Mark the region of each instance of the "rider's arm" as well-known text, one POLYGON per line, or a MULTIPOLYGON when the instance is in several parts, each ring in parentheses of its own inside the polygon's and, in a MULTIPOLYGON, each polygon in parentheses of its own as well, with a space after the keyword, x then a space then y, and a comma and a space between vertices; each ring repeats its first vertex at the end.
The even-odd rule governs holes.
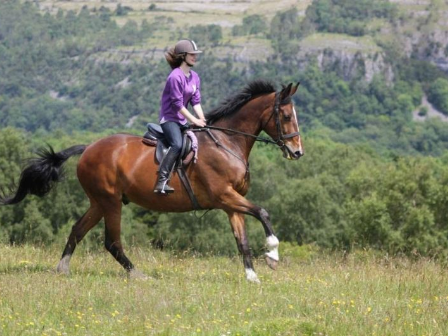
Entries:
POLYGON ((205 122, 206 121, 204 115, 201 104, 201 92, 200 94, 201 86, 201 82, 199 76, 193 71, 192 70, 191 74, 195 83, 195 90, 191 99, 191 105, 192 105, 197 117, 205 122))
POLYGON ((200 119, 204 121, 206 121, 201 105, 202 104, 198 104, 193 106, 193 109, 198 117, 200 119))
MULTIPOLYGON (((197 118, 193 115, 184 107, 182 107, 179 112, 185 116, 189 122, 195 125, 200 127, 204 127, 206 125, 205 120, 206 119, 198 118, 197 118)), ((194 105, 197 106, 199 105, 194 105)), ((201 110, 202 112, 202 109, 201 110)), ((203 118, 203 115, 202 116, 203 118)))

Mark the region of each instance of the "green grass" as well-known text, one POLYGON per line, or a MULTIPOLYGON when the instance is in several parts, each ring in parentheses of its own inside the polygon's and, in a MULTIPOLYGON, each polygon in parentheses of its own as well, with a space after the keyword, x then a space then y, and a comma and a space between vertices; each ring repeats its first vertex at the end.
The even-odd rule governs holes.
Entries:
POLYGON ((70 276, 56 275, 53 270, 58 261, 61 247, 40 248, 26 247, 13 247, 2 245, 0 249, 0 335, 7 335, 417 335, 445 335, 448 328, 448 271, 433 261, 425 260, 392 259, 365 252, 354 253, 346 257, 323 254, 300 248, 288 249, 280 268, 276 272, 269 270, 262 260, 255 263, 262 285, 246 283, 241 263, 238 259, 176 255, 147 248, 143 249, 135 248, 129 250, 129 256, 139 269, 153 278, 147 281, 129 280, 116 262, 105 252, 86 251, 81 245, 72 260, 70 276))

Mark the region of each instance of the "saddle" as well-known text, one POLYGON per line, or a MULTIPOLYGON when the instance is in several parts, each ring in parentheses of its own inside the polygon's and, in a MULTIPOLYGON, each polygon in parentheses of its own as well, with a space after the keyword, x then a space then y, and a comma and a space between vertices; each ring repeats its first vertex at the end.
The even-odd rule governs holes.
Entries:
MULTIPOLYGON (((169 146, 165 138, 162 128, 158 124, 152 123, 147 123, 147 131, 144 135, 142 141, 145 144, 149 146, 156 147, 155 156, 155 160, 158 165, 163 159, 167 152, 169 148, 169 146)), ((194 152, 192 146, 192 142, 190 138, 184 130, 183 133, 183 145, 176 167, 181 165, 186 166, 191 162, 194 157, 194 152)))
MULTIPOLYGON (((176 170, 183 185, 187 192, 195 210, 201 210, 202 208, 199 204, 194 194, 188 177, 185 171, 185 167, 192 161, 196 154, 194 150, 192 141, 188 135, 187 129, 182 132, 183 138, 183 143, 181 153, 178 160, 175 165, 174 170, 176 170)), ((163 131, 159 124, 149 123, 147 125, 147 131, 144 135, 142 141, 145 144, 149 146, 156 147, 155 154, 155 160, 157 164, 160 164, 163 160, 169 148, 169 146, 165 139, 163 131)))

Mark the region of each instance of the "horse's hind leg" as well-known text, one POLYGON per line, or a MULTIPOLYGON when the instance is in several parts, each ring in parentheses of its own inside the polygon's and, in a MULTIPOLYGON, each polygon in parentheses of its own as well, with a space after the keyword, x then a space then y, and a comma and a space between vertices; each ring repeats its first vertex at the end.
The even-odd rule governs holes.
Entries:
POLYGON ((129 274, 130 277, 135 278, 147 278, 144 274, 136 270, 133 264, 127 257, 124 252, 121 240, 121 200, 115 200, 113 201, 107 202, 107 211, 105 208, 105 247, 111 254, 129 274))
POLYGON ((261 283, 257 276, 254 270, 251 253, 248 242, 245 227, 244 214, 235 212, 227 212, 229 217, 230 222, 232 227, 239 251, 243 257, 243 264, 245 268, 246 276, 247 280, 252 281, 250 282, 261 283))
POLYGON ((82 240, 89 230, 93 228, 101 219, 104 215, 98 205, 92 203, 88 210, 74 225, 70 234, 61 258, 58 264, 57 269, 58 273, 69 274, 69 265, 71 257, 78 243, 82 240))

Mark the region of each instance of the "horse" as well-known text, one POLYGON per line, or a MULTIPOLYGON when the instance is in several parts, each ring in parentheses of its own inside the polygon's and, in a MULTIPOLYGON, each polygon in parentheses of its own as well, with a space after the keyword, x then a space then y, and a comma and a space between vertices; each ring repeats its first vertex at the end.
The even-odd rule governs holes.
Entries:
MULTIPOLYGON (((207 124, 204 128, 194 129, 199 147, 197 162, 189 164, 185 171, 197 201, 202 209, 222 209, 228 216, 239 251, 242 256, 246 279, 251 282, 260 283, 254 269, 245 227, 245 215, 251 215, 260 221, 265 231, 267 251, 265 257, 268 266, 275 270, 279 261, 278 242, 268 212, 245 198, 249 188, 249 155, 256 141, 272 143, 278 146, 286 159, 297 160, 304 154, 297 115, 292 99, 300 83, 284 86, 278 93, 271 81, 255 80, 206 114, 207 124), (270 138, 259 136, 263 130, 270 138)), ((145 278, 145 274, 137 269, 125 254, 120 236, 122 205, 125 199, 147 209, 162 212, 185 212, 194 210, 193 203, 176 173, 172 175, 171 184, 175 189, 174 193, 167 195, 152 193, 157 177, 154 147, 149 147, 142 142, 142 137, 128 134, 114 134, 87 145, 76 145, 56 153, 51 147, 41 150, 36 158, 32 159, 22 171, 16 190, 9 196, 0 197, 0 202, 5 205, 19 203, 30 193, 41 197, 49 192, 56 182, 61 180, 64 162, 72 156, 82 154, 77 165, 77 177, 91 204, 84 214, 73 226, 56 269, 58 273, 69 274, 69 263, 76 247, 87 233, 104 217, 105 227, 104 246, 132 278, 145 278)))

